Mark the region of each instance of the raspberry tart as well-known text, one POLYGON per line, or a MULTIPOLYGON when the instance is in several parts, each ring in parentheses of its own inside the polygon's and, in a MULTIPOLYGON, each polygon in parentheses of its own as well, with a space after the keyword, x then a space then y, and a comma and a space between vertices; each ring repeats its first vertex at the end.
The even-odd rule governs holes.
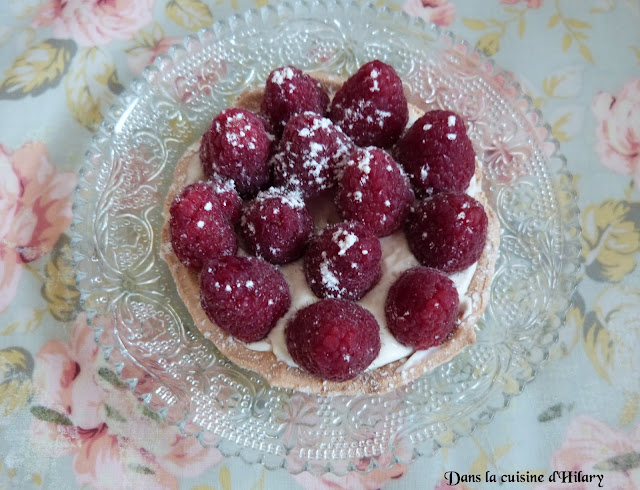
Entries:
POLYGON ((481 189, 482 172, 461 117, 449 111, 422 111, 407 102, 400 79, 391 66, 374 59, 346 80, 323 73, 304 73, 294 67, 276 68, 263 86, 250 89, 213 120, 211 128, 179 160, 165 204, 162 253, 195 324, 230 360, 265 377, 271 385, 323 395, 382 393, 398 388, 451 359, 475 341, 475 326, 487 304, 499 242, 498 220, 481 189))

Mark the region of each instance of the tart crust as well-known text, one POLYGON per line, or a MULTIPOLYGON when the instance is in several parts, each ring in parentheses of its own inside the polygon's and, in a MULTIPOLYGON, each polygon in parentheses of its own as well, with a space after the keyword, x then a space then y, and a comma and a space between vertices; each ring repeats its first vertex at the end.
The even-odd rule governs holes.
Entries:
MULTIPOLYGON (((474 196, 484 207, 488 217, 487 241, 466 294, 471 298, 471 311, 461 312, 456 326, 451 336, 417 363, 403 369, 406 359, 401 359, 371 371, 366 371, 355 378, 345 382, 324 381, 278 360, 273 352, 257 351, 250 349, 242 342, 235 339, 209 320, 200 303, 199 275, 183 266, 172 250, 168 221, 170 204, 186 185, 205 178, 199 166, 199 140, 188 149, 176 166, 172 183, 167 195, 164 207, 165 222, 161 234, 163 258, 168 264, 179 294, 193 318, 195 325, 229 359, 240 366, 258 373, 274 386, 325 396, 367 394, 381 394, 394 390, 453 358, 476 340, 475 325, 482 315, 489 301, 490 288, 499 247, 500 233, 498 219, 482 191, 474 196)), ((264 87, 248 89, 236 99, 235 106, 259 112, 264 87)), ((344 79, 322 73, 309 73, 321 83, 331 98, 342 84, 344 79)), ((480 183, 481 171, 477 165, 475 178, 480 183)), ((410 111, 421 115, 420 110, 410 104, 410 111)))

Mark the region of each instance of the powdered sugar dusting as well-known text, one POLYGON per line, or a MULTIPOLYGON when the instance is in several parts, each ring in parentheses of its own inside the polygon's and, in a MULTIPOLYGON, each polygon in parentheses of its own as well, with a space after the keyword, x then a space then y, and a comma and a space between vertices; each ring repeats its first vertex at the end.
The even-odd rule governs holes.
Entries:
POLYGON ((287 66, 288 67, 283 67, 274 71, 272 78, 273 83, 278 85, 282 85, 285 80, 290 80, 294 78, 294 73, 291 67, 287 66))
POLYGON ((367 148, 363 153, 363 158, 358 163, 358 168, 365 174, 370 174, 371 170, 370 164, 373 157, 371 153, 367 148))
MULTIPOLYGON (((389 118, 392 116, 391 112, 376 108, 372 105, 371 101, 360 99, 354 107, 350 107, 344 108, 343 115, 340 121, 337 121, 338 125, 353 130, 355 126, 355 124, 361 121, 366 121, 371 124, 375 124, 382 128, 384 127, 385 119, 389 118)), ((375 91, 377 81, 375 82, 370 91, 375 91)))
POLYGON ((358 237, 353 233, 348 232, 345 230, 337 230, 333 235, 333 241, 339 246, 339 250, 338 255, 342 256, 358 241, 358 237))
POLYGON ((325 150, 325 146, 316 142, 312 142, 310 143, 310 147, 309 156, 312 158, 316 158, 319 154, 325 150))
POLYGON ((287 189, 283 187, 273 187, 268 190, 259 192, 255 199, 258 202, 262 204, 267 200, 273 198, 279 198, 282 204, 286 205, 293 209, 301 209, 305 207, 305 203, 301 192, 297 189, 287 189))
POLYGON ((320 269, 322 277, 322 282, 328 289, 337 291, 340 289, 339 286, 340 283, 339 280, 331 270, 330 265, 328 261, 324 261, 320 266, 320 269))
POLYGON ((283 193, 280 197, 282 203, 285 204, 294 209, 301 209, 305 207, 305 203, 302 194, 299 190, 295 189, 287 192, 283 192, 283 193))
POLYGON ((341 130, 328 119, 308 111, 293 117, 287 125, 280 144, 280 151, 274 155, 273 160, 277 183, 297 184, 303 191, 306 197, 318 194, 334 185, 334 176, 342 163, 343 156, 350 151, 349 141, 341 130))

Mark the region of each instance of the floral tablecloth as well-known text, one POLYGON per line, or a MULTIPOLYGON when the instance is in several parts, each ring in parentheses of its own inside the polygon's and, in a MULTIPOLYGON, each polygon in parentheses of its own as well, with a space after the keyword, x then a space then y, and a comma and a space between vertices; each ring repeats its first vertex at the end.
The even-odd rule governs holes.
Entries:
POLYGON ((203 448, 196 439, 183 436, 138 402, 105 364, 80 306, 73 268, 69 264, 73 193, 83 155, 108 106, 144 67, 184 35, 234 13, 267 4, 262 0, 4 0, 0 10, 0 488, 184 488, 193 490, 283 488, 446 488, 449 482, 460 488, 494 488, 503 477, 505 488, 640 488, 640 274, 637 264, 640 248, 640 6, 639 0, 416 0, 376 2, 452 29, 513 73, 542 112, 568 160, 581 211, 583 271, 568 318, 548 362, 529 387, 488 425, 430 458, 419 458, 414 464, 341 477, 286 474, 222 456, 218 450, 203 448), (531 475, 541 476, 542 483, 531 483, 531 475))

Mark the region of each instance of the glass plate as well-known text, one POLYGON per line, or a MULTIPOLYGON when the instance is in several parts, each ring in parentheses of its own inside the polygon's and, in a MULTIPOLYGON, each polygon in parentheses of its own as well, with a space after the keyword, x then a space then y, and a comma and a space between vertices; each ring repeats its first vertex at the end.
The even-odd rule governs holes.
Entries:
POLYGON ((311 0, 254 10, 231 18, 184 40, 159 59, 121 97, 105 118, 87 153, 76 198, 73 245, 83 303, 109 364, 147 405, 168 421, 228 455, 240 455, 244 460, 297 473, 304 470, 341 474, 406 462, 449 445, 486 423, 532 380, 557 336, 576 284, 580 251, 578 213, 565 162, 540 115, 509 74, 501 70, 467 43, 444 31, 405 14, 366 4, 311 0), (263 83, 271 69, 286 64, 347 76, 374 57, 393 65, 403 80, 411 102, 424 109, 449 108, 465 116, 471 138, 484 165, 484 188, 501 221, 502 242, 489 305, 478 327, 478 342, 451 361, 410 385, 387 395, 325 398, 271 388, 262 378, 231 363, 196 329, 177 293, 167 266, 159 255, 159 232, 162 222, 162 205, 177 159, 203 132, 213 117, 246 88, 263 83))

